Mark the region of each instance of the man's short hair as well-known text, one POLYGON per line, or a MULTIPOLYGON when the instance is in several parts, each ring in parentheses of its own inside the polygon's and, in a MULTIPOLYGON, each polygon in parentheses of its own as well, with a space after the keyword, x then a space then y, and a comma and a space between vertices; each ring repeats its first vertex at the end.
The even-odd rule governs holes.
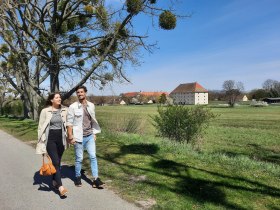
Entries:
POLYGON ((78 89, 83 89, 85 93, 86 91, 87 93, 87 89, 86 86, 82 85, 75 88, 76 93, 78 89))

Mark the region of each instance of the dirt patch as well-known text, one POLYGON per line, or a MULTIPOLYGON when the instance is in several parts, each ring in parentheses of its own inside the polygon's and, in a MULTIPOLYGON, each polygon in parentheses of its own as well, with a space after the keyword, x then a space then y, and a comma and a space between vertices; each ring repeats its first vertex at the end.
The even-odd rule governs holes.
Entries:
POLYGON ((156 201, 153 199, 146 199, 148 200, 136 201, 136 202, 138 205, 145 209, 149 209, 156 204, 156 201))

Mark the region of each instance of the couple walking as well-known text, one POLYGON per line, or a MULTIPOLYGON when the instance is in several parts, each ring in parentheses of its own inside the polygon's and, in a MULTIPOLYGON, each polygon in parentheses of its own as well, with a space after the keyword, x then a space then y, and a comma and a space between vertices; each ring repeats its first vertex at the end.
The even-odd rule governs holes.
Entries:
POLYGON ((39 149, 35 150, 37 154, 43 154, 48 153, 56 169, 56 173, 52 176, 52 183, 55 188, 59 190, 60 196, 66 196, 68 190, 62 185, 61 176, 61 171, 60 169, 62 154, 69 144, 74 146, 75 154, 75 185, 79 187, 82 186, 81 177, 81 173, 84 149, 86 149, 89 155, 93 179, 92 186, 97 188, 101 187, 103 183, 98 176, 98 168, 96 154, 96 147, 95 143, 96 139, 96 134, 102 132, 95 117, 95 108, 94 104, 86 100, 87 88, 84 86, 80 86, 76 88, 76 94, 78 98, 78 101, 71 104, 69 108, 61 105, 61 95, 58 93, 51 93, 48 97, 46 104, 47 107, 42 110, 40 115, 38 129, 38 143, 44 143, 46 147, 46 151, 39 149))

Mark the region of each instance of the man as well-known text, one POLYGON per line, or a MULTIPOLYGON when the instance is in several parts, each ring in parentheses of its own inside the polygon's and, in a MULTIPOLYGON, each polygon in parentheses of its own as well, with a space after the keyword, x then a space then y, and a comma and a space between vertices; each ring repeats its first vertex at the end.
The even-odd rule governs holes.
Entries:
POLYGON ((96 154, 96 147, 95 143, 96 139, 96 134, 101 132, 99 125, 95 117, 95 108, 94 104, 86 100, 87 87, 83 86, 76 87, 76 94, 78 98, 78 101, 71 104, 68 110, 67 120, 67 124, 68 142, 74 146, 75 152, 75 174, 76 176, 75 185, 79 187, 82 186, 81 177, 81 173, 83 157, 83 152, 85 148, 89 155, 90 159, 92 175, 94 179, 93 182, 92 187, 100 188, 103 184, 103 183, 98 176, 98 168, 96 154))

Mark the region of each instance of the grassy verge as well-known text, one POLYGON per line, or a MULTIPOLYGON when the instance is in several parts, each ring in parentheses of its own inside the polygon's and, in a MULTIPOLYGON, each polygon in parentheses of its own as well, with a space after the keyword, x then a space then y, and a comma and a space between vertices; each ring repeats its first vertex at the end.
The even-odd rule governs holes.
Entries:
MULTIPOLYGON (((104 130, 97 138, 97 150, 99 162, 100 174, 103 180, 107 180, 107 186, 126 199, 137 203, 142 206, 150 207, 154 209, 279 209, 280 198, 279 134, 280 114, 279 107, 252 108, 246 107, 212 109, 218 116, 212 123, 204 139, 201 151, 194 151, 188 145, 176 144, 164 139, 154 137, 154 132, 149 122, 149 115, 155 114, 156 107, 127 107, 97 107, 97 116, 102 122, 104 130), (143 121, 144 129, 140 134, 115 133, 111 123, 105 123, 125 115, 134 113, 143 121)), ((32 140, 36 135, 36 123, 25 121, 18 121, 0 117, 0 128, 5 130, 20 138, 32 140)), ((64 155, 63 159, 73 165, 74 151, 71 147, 64 155)), ((89 172, 89 162, 85 160, 84 169, 89 172)))
POLYGON ((156 202, 153 208, 166 209, 269 209, 277 206, 280 194, 279 185, 279 179, 280 167, 274 164, 254 161, 246 156, 240 156, 230 157, 224 154, 199 152, 195 152, 185 145, 177 145, 165 140, 150 137, 149 139, 139 135, 132 136, 124 134, 112 137, 108 134, 102 141, 102 146, 98 148, 100 164, 102 168, 102 176, 114 180, 111 184, 120 193, 127 199, 141 203, 151 203, 156 202))
POLYGON ((5 131, 22 140, 26 142, 32 142, 37 140, 37 123, 32 120, 22 120, 11 118, 0 117, 0 128, 5 131))

